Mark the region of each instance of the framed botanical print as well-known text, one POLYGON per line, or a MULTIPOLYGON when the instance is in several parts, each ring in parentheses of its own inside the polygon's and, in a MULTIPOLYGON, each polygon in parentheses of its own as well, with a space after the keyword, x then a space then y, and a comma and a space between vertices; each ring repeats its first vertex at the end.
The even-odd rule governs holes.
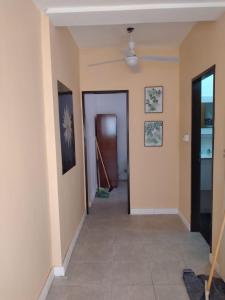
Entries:
POLYGON ((161 86, 155 86, 153 87, 145 87, 145 113, 162 113, 163 111, 163 87, 161 86))
POLYGON ((145 121, 144 124, 144 143, 145 147, 161 147, 163 144, 163 121, 145 121))

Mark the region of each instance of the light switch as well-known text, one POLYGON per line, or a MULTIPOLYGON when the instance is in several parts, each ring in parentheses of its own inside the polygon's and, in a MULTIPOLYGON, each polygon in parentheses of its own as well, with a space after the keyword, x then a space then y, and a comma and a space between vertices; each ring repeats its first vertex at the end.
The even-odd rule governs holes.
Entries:
POLYGON ((190 140, 190 135, 188 134, 184 134, 183 137, 183 141, 188 143, 190 140))

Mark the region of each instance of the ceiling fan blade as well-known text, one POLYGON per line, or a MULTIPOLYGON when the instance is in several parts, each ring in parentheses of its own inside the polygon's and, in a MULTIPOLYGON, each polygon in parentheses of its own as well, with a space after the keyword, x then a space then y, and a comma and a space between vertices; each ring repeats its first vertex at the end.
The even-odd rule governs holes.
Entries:
POLYGON ((169 62, 178 63, 179 61, 178 57, 172 56, 144 56, 140 57, 141 60, 150 61, 154 61, 169 62))
POLYGON ((90 67, 94 67, 95 66, 107 64, 120 62, 124 62, 124 59, 123 58, 121 59, 112 60, 108 61, 104 61, 96 63, 91 64, 87 65, 90 67))

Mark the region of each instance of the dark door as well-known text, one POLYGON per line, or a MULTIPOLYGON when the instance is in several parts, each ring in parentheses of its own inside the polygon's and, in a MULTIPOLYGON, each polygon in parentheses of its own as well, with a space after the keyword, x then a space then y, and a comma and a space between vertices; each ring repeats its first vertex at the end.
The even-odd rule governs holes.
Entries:
MULTIPOLYGON (((118 176, 117 153, 117 119, 115 114, 97 114, 96 117, 96 136, 98 144, 106 171, 109 179, 109 181, 112 187, 117 187, 118 183, 118 176)), ((107 181, 103 166, 100 159, 98 165, 99 172, 100 186, 103 187, 108 187, 107 181)))
POLYGON ((213 193, 213 166, 214 144, 214 120, 215 90, 215 67, 213 67, 200 75, 192 81, 192 177, 192 196, 191 225, 191 231, 200 232, 211 247, 212 239, 212 215, 213 193))

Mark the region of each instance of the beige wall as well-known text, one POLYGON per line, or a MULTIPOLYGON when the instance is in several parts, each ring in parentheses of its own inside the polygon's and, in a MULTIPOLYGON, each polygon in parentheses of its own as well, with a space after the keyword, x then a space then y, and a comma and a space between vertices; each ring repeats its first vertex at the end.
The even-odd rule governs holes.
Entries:
MULTIPOLYGON (((143 64, 141 72, 136 74, 131 72, 124 63, 119 63, 99 66, 91 68, 87 64, 107 60, 116 59, 121 56, 121 49, 81 49, 80 54, 80 70, 81 90, 129 90, 129 113, 130 123, 129 127, 130 137, 130 177, 131 199, 131 208, 178 208, 178 195, 179 191, 178 176, 178 165, 179 157, 178 137, 179 89, 179 67, 175 64, 165 63, 147 62, 143 64), (144 86, 160 85, 164 86, 164 114, 144 114, 144 86), (144 148, 144 120, 164 120, 164 145, 160 148, 144 148)), ((177 49, 152 49, 142 48, 139 53, 142 54, 160 54, 177 55, 177 49)))
MULTIPOLYGON (((191 143, 185 143, 181 141, 181 138, 184 133, 191 133, 191 80, 196 76, 211 66, 216 64, 216 74, 215 131, 215 146, 214 169, 214 184, 213 223, 213 244, 215 247, 215 242, 218 236, 218 232, 225 204, 224 197, 224 185, 225 167, 223 155, 223 150, 225 146, 225 93, 225 86, 224 82, 225 74, 225 21, 224 15, 221 19, 213 23, 202 23, 195 26, 183 43, 180 50, 181 63, 180 67, 180 153, 180 209, 189 222, 190 221, 191 207, 191 156, 191 143)), ((220 261, 221 272, 225 277, 225 258, 221 254, 220 261)), ((223 241, 223 248, 221 252, 225 253, 225 241, 223 241)))
POLYGON ((64 29, 55 29, 33 4, 30 0, 4 1, 0 3, 0 29, 1 37, 0 52, 1 126, 1 148, 0 209, 0 235, 1 239, 0 254, 1 259, 0 298, 6 300, 37 300, 52 267, 62 265, 66 253, 78 226, 84 213, 83 180, 83 166, 81 105, 79 95, 79 63, 78 50, 68 31, 64 29), (58 108, 57 81, 58 79, 74 91, 75 132, 76 136, 76 167, 63 176, 61 174, 61 159, 58 108))
POLYGON ((82 119, 79 80, 79 55, 78 50, 68 30, 63 28, 56 28, 51 25, 50 30, 51 53, 52 57, 52 69, 53 91, 54 102, 55 122, 56 149, 58 182, 59 202, 60 234, 61 232, 61 259, 63 261, 73 237, 85 211, 84 200, 83 159, 82 119), (76 166, 66 173, 67 174, 62 175, 61 150, 60 141, 58 103, 57 80, 61 81, 65 85, 73 91, 74 124, 75 128, 76 166))
POLYGON ((21 1, 0 1, 0 33, 1 37, 0 50, 0 88, 1 92, 0 109, 0 134, 1 138, 0 155, 1 164, 0 187, 0 263, 1 267, 0 284, 0 298, 6 300, 32 300, 37 299, 41 289, 45 282, 51 267, 51 254, 48 211, 48 195, 45 142, 44 113, 42 82, 41 30, 41 16, 30 0, 21 1))

